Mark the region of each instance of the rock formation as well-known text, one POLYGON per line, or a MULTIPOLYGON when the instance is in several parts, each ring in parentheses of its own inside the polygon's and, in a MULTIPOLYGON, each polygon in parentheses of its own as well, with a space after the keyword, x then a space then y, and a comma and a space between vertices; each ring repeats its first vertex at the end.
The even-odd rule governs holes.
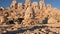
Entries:
POLYGON ((34 17, 34 15, 32 14, 34 14, 31 7, 28 7, 26 11, 25 10, 24 22, 27 26, 28 25, 32 23, 33 23, 34 17))
MULTIPOLYGON (((28 34, 29 32, 30 34, 60 34, 60 10, 58 10, 57 8, 52 8, 51 4, 48 4, 47 5, 44 3, 44 0, 40 0, 39 5, 38 2, 31 2, 31 0, 26 0, 25 3, 17 3, 16 0, 13 0, 10 6, 10 7, 7 8, 0 7, 0 30, 2 34, 4 32, 4 33, 8 31, 9 33, 10 31, 15 32, 14 34, 16 33, 17 34, 18 33, 18 34, 28 34), (22 32, 17 32, 17 31, 23 31, 23 33, 22 32), (16 32, 15 31, 16 31, 16 32)), ((12 33, 11 33, 12 34, 12 33)))
POLYGON ((16 0, 13 0, 10 6, 12 8, 16 8, 16 0))

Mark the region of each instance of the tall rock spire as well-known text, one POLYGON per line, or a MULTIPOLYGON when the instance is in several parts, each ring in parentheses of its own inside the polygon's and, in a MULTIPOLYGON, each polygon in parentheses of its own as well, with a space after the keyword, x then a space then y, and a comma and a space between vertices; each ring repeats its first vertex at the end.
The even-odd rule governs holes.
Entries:
POLYGON ((53 10, 52 9, 51 4, 48 4, 47 7, 48 14, 49 13, 53 10))
POLYGON ((18 3, 17 8, 21 10, 22 10, 23 6, 23 4, 22 3, 18 3))
POLYGON ((50 3, 49 5, 48 3, 47 8, 49 10, 52 8, 50 3))
POLYGON ((29 6, 25 12, 24 21, 23 20, 24 24, 26 24, 27 25, 32 23, 30 22, 32 22, 34 17, 33 14, 32 8, 29 6))
POLYGON ((26 0, 25 3, 25 8, 26 8, 31 5, 31 0, 26 0))
POLYGON ((40 9, 46 9, 46 7, 44 1, 45 0, 41 0, 40 3, 40 9))
POLYGON ((25 3, 26 5, 30 5, 31 1, 30 0, 26 0, 25 3))
POLYGON ((39 0, 42 2, 44 2, 44 0, 39 0))
POLYGON ((16 2, 17 4, 16 0, 13 0, 10 6, 11 8, 15 8, 16 6, 16 2))

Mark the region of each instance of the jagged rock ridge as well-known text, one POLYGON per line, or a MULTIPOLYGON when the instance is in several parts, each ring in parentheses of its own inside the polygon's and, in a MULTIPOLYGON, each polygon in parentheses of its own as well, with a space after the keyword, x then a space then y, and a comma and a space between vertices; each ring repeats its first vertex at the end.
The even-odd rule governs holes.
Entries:
MULTIPOLYGON (((30 0, 26 0, 24 4, 22 3, 17 3, 16 0, 13 0, 9 8, 5 8, 5 9, 2 7, 0 7, 0 26, 4 28, 7 27, 12 26, 14 27, 12 27, 11 28, 11 29, 8 28, 4 29, 8 31, 12 31, 12 30, 12 28, 14 28, 13 30, 17 30, 19 29, 17 28, 27 27, 31 27, 43 25, 43 24, 49 27, 55 27, 59 27, 60 25, 57 24, 60 24, 60 10, 56 9, 57 8, 52 8, 50 4, 47 4, 47 6, 45 5, 44 0, 40 0, 39 4, 36 2, 31 3, 31 1, 30 0)), ((42 32, 44 29, 45 28, 42 28, 42 32)), ((27 34, 29 32, 27 29, 27 34)), ((41 34, 43 33, 41 32, 40 32, 41 34)), ((53 32, 48 32, 51 33, 53 32)), ((47 28, 49 29, 51 28, 47 28)), ((25 31, 25 33, 26 33, 26 32, 25 31)), ((30 31, 30 33, 31 33, 31 32, 30 31)))

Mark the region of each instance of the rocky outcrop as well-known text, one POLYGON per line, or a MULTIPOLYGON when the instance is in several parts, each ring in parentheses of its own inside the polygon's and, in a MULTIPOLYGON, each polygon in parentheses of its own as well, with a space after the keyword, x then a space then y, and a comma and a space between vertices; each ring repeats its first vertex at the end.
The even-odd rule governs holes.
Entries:
POLYGON ((14 31, 15 33, 18 33, 21 34, 21 32, 20 31, 23 31, 23 33, 22 34, 26 33, 25 34, 57 34, 60 33, 60 29, 59 28, 60 28, 60 10, 57 9, 57 8, 52 8, 51 4, 47 4, 47 5, 44 3, 44 0, 40 0, 39 5, 38 2, 31 2, 31 0, 26 0, 25 3, 17 3, 16 0, 13 0, 10 6, 10 7, 7 8, 0 7, 0 30, 1 32, 7 32, 7 31, 9 32, 12 31, 13 32, 14 31), (18 30, 19 32, 17 32, 18 30), (20 33, 19 32, 20 32, 20 33))

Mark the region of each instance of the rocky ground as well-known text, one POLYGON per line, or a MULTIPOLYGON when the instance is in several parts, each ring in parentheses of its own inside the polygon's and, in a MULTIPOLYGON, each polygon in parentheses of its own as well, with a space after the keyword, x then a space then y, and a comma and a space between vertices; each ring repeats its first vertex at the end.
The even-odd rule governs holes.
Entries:
MULTIPOLYGON (((49 26, 46 26, 50 24, 35 24, 37 25, 32 25, 24 27, 25 26, 18 25, 17 27, 13 25, 9 25, 8 27, 8 25, 4 26, 0 26, 0 33, 3 34, 60 34, 60 27, 58 26, 55 27, 54 24, 49 26), (20 26, 22 27, 19 27, 20 26)), ((56 24, 55 23, 55 25, 56 25, 56 24)))

